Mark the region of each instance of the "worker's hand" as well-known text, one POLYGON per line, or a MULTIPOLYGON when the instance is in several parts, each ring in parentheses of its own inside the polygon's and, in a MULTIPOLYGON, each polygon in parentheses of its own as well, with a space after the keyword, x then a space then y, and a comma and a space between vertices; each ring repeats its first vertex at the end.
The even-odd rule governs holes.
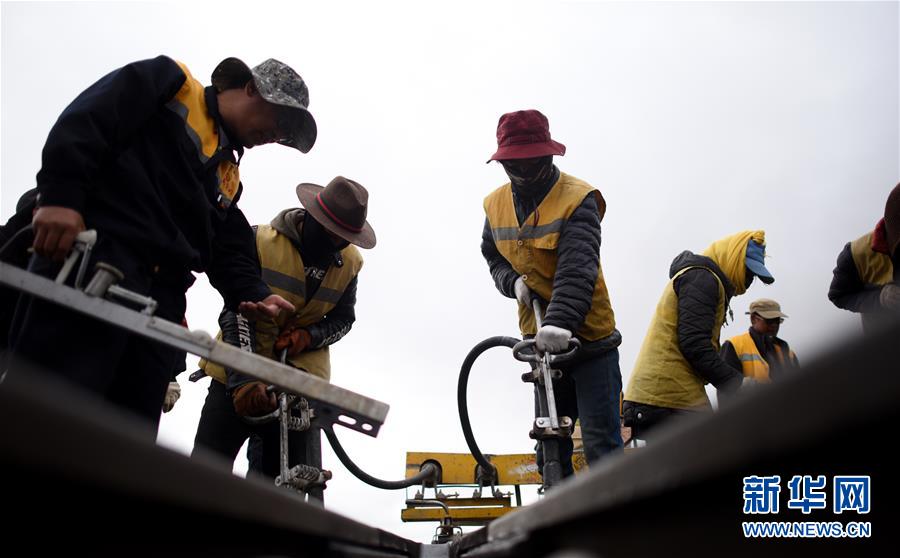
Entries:
POLYGON ((165 414, 171 411, 176 403, 179 399, 181 394, 181 389, 179 384, 176 380, 169 383, 165 396, 162 409, 165 414))
POLYGON ((521 276, 516 279, 514 286, 514 290, 516 298, 519 303, 529 309, 531 308, 532 295, 530 290, 521 276))
POLYGON ((735 373, 720 381, 714 384, 716 391, 718 404, 720 409, 724 406, 730 405, 734 400, 744 384, 745 377, 736 372, 735 373))
POLYGON ((274 345, 274 349, 279 352, 287 348, 287 356, 292 357, 307 349, 311 341, 311 335, 306 329, 298 327, 292 327, 282 331, 279 335, 274 345))
POLYGON ((239 416, 259 416, 264 415, 273 411, 277 408, 277 401, 274 393, 267 392, 267 387, 265 383, 257 381, 242 385, 233 391, 233 403, 235 411, 239 416))
POLYGON ((254 321, 265 318, 276 318, 282 310, 289 312, 294 312, 295 308, 292 304, 277 294, 272 294, 261 301, 257 302, 243 302, 238 305, 238 312, 248 319, 254 321))
POLYGON ((880 297, 879 297, 881 306, 887 309, 895 311, 900 311, 900 286, 896 283, 888 283, 881 288, 880 297))
POLYGON ((84 222, 82 216, 78 211, 63 206, 46 206, 40 208, 35 212, 32 220, 34 235, 33 247, 36 253, 42 256, 50 258, 56 261, 62 261, 71 249, 76 235, 85 229, 84 222))
POLYGON ((565 329, 550 325, 544 325, 537 333, 535 337, 535 344, 538 351, 544 352, 557 353, 566 349, 572 336, 572 332, 565 329))

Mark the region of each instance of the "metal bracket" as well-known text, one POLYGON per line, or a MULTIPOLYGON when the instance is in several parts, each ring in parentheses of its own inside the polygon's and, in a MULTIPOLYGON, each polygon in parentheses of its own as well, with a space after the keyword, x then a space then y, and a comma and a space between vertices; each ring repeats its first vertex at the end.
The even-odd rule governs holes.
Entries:
MULTIPOLYGON (((535 383, 540 385, 544 385, 544 377, 543 373, 539 367, 530 369, 530 371, 522 374, 521 377, 522 381, 526 383, 535 383)), ((558 369, 553 369, 549 369, 549 374, 552 380, 558 380, 562 378, 562 371, 558 369)))
POLYGON ((139 311, 146 315, 153 315, 157 307, 157 302, 153 299, 115 285, 110 285, 105 293, 108 298, 115 298, 144 307, 139 311))
POLYGON ((37 297, 60 305, 161 343, 190 353, 276 386, 285 391, 305 397, 317 408, 315 423, 336 423, 369 436, 376 437, 389 409, 387 404, 349 391, 307 374, 297 374, 295 369, 266 358, 217 341, 204 331, 191 331, 179 324, 138 312, 102 298, 89 296, 81 291, 0 261, 0 283, 37 297))
POLYGON ((489 485, 493 490, 498 482, 498 474, 496 468, 492 466, 491 469, 487 469, 480 464, 477 464, 475 470, 475 479, 478 484, 478 487, 473 497, 480 497, 482 488, 489 485))
POLYGON ((454 524, 449 507, 445 503, 438 500, 420 499, 410 499, 406 500, 407 506, 424 507, 439 507, 443 509, 444 513, 444 517, 438 527, 432 540, 432 544, 443 544, 451 542, 462 537, 462 528, 454 524))
POLYGON ((532 439, 541 440, 549 438, 566 438, 571 437, 573 429, 573 422, 570 417, 564 416, 558 418, 559 427, 552 427, 552 421, 550 417, 536 417, 533 427, 529 435, 532 439))
POLYGON ((307 399, 284 392, 278 394, 279 402, 279 407, 272 412, 262 416, 249 416, 241 417, 244 422, 253 425, 260 425, 269 423, 280 419, 282 413, 281 408, 282 399, 285 399, 285 405, 288 410, 288 419, 287 424, 288 430, 295 431, 305 431, 310 429, 312 418, 315 418, 315 409, 309 407, 307 399))
POLYGON ((311 466, 302 464, 297 464, 288 471, 286 476, 281 474, 276 477, 275 484, 278 487, 288 487, 299 491, 306 492, 315 488, 326 488, 326 482, 332 478, 332 473, 327 470, 321 470, 311 466))

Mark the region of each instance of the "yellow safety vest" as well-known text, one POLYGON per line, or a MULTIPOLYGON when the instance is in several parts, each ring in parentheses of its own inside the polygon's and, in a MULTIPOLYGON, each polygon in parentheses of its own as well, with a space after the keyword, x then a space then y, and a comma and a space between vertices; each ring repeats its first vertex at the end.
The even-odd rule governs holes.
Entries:
MULTIPOLYGON (((216 122, 209 113, 206 103, 204 86, 192 76, 187 67, 182 62, 176 62, 187 78, 175 96, 165 106, 184 120, 185 131, 195 144, 200 162, 204 164, 219 151, 219 131, 216 122)), ((225 159, 218 164, 217 173, 218 205, 223 208, 229 207, 239 190, 240 182, 238 166, 232 161, 225 159)))
POLYGON ((890 257, 886 254, 874 251, 872 247, 873 233, 871 232, 851 242, 851 254, 859 275, 862 281, 869 284, 882 285, 889 283, 893 280, 893 266, 890 257))
MULTIPOLYGON (((760 353, 750 333, 746 332, 730 339, 730 340, 741 363, 744 376, 752 378, 758 382, 763 383, 768 383, 771 381, 769 373, 769 365, 760 353)), ((786 358, 781 347, 776 344, 773 346, 775 353, 775 359, 783 365, 791 363, 795 357, 794 352, 790 351, 786 358)))
MULTIPOLYGON (((293 304, 297 310, 292 314, 282 312, 277 319, 257 320, 256 325, 256 353, 269 358, 275 358, 273 347, 279 333, 289 319, 302 327, 319 322, 325 315, 335 307, 349 284, 362 268, 363 260, 355 246, 349 245, 341 251, 343 267, 330 266, 318 289, 310 300, 306 300, 305 268, 299 253, 289 238, 281 234, 268 224, 257 227, 256 240, 263 278, 274 294, 278 294, 293 304)), ((302 352, 287 360, 291 365, 326 380, 330 379, 329 346, 302 352)), ((224 383, 226 374, 221 366, 202 360, 200 364, 206 374, 224 383)))
POLYGON ((678 298, 674 289, 675 280, 690 269, 703 269, 715 276, 718 286, 718 299, 713 329, 710 333, 710 341, 714 349, 718 352, 720 331, 725 319, 725 306, 726 292, 720 278, 711 269, 701 266, 691 266, 681 270, 669 281, 659 302, 636 361, 625 396, 628 401, 667 408, 686 409, 710 408, 710 403, 704 388, 705 380, 695 373, 679 349, 677 332, 678 314, 678 298))
MULTIPOLYGON (((605 212, 605 203, 600 192, 585 182, 561 172, 559 179, 532 214, 520 226, 515 211, 511 183, 503 185, 485 198, 484 207, 497 249, 533 292, 549 302, 551 298, 558 257, 557 249, 560 233, 569 217, 581 204, 587 195, 593 193, 597 200, 601 220, 605 212)), ((593 341, 610 335, 615 327, 615 320, 601 266, 598 265, 598 274, 592 297, 592 304, 583 324, 576 331, 577 335, 586 340, 593 341)), ((523 335, 537 333, 532 309, 520 304, 518 308, 520 329, 523 335)))

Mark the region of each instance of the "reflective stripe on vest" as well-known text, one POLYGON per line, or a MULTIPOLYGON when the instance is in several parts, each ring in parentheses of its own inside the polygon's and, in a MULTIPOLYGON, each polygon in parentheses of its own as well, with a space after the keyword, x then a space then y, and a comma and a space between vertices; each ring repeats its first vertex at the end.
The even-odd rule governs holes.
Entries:
POLYGON ((289 238, 279 233, 269 225, 261 225, 257 227, 256 237, 257 249, 264 279, 273 291, 293 303, 298 310, 293 315, 281 314, 278 320, 280 327, 290 318, 303 326, 318 322, 334 307, 353 278, 358 274, 363 262, 362 258, 355 246, 350 245, 342 250, 343 267, 330 266, 319 287, 310 300, 306 300, 305 275, 305 267, 298 251, 289 238))
POLYGON ((674 289, 674 281, 690 269, 703 269, 715 276, 718 287, 718 299, 713 327, 710 333, 710 343, 718 352, 720 331, 725 319, 725 288, 718 276, 709 267, 693 266, 680 270, 668 283, 659 302, 635 363, 625 396, 625 400, 662 407, 681 409, 696 409, 709 408, 710 404, 704 387, 705 381, 695 373, 681 352, 678 343, 678 298, 674 289))
POLYGON ((851 254, 861 280, 866 284, 883 285, 891 282, 893 278, 893 267, 890 257, 886 254, 874 251, 872 247, 873 234, 871 232, 851 242, 851 254))
POLYGON ((272 269, 262 268, 262 278, 270 288, 289 293, 299 299, 305 300, 306 296, 305 287, 305 281, 284 273, 272 269))
MULTIPOLYGON (((179 116, 184 122, 185 132, 194 144, 200 164, 206 164, 219 149, 219 132, 215 120, 210 116, 206 103, 204 86, 193 77, 184 63, 176 62, 187 78, 175 96, 166 104, 167 108, 179 116)), ((217 174, 218 203, 224 208, 229 207, 238 191, 240 183, 238 167, 234 162, 226 159, 218 163, 217 174)))
POLYGON ((758 350, 754 341, 750 333, 746 332, 730 339, 733 346, 738 357, 741 362, 743 375, 762 383, 770 383, 769 366, 758 350))
MULTIPOLYGON (((484 199, 484 207, 495 244, 500 254, 505 258, 533 292, 548 301, 552 298, 553 281, 557 265, 559 236, 571 214, 579 207, 587 195, 593 193, 596 197, 601 218, 605 211, 605 203, 600 192, 585 182, 561 172, 559 179, 532 214, 519 226, 515 210, 511 185, 507 182, 484 199)), ((592 297, 592 304, 583 323, 576 332, 582 338, 592 341, 608 336, 615 329, 615 322, 601 266, 598 265, 598 274, 592 297)), ((536 330, 532 309, 519 304, 519 324, 522 334, 534 334, 536 330)))
MULTIPOLYGON (((296 310, 293 314, 283 312, 274 320, 257 320, 256 325, 256 353, 271 358, 277 358, 273 351, 273 346, 279 332, 289 319, 302 327, 319 322, 330 311, 334 308, 353 278, 357 276, 363 265, 363 259, 355 246, 349 245, 341 251, 343 267, 330 266, 319 288, 310 300, 305 299, 305 268, 299 253, 292 242, 269 225, 261 225, 257 227, 256 237, 257 249, 264 279, 274 293, 281 296, 293 304, 296 310)), ((329 346, 302 352, 288 360, 291 365, 327 380, 330 376, 329 346)), ((209 375, 224 382, 224 370, 218 365, 201 362, 201 367, 209 375)))

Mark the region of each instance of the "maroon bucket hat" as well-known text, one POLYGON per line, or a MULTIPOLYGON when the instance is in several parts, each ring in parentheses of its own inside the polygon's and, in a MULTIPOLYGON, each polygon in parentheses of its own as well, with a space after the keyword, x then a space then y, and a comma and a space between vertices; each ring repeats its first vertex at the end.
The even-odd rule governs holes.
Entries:
POLYGON ((562 144, 551 139, 548 118, 537 110, 531 109, 506 113, 500 117, 496 133, 497 137, 498 149, 487 162, 495 160, 524 159, 552 155, 563 156, 567 148, 562 144))
POLYGON ((373 229, 366 219, 367 213, 368 192, 361 184, 338 175, 324 187, 309 183, 299 184, 296 188, 296 193, 300 202, 310 215, 330 232, 361 248, 373 248, 376 243, 376 237, 373 229))

